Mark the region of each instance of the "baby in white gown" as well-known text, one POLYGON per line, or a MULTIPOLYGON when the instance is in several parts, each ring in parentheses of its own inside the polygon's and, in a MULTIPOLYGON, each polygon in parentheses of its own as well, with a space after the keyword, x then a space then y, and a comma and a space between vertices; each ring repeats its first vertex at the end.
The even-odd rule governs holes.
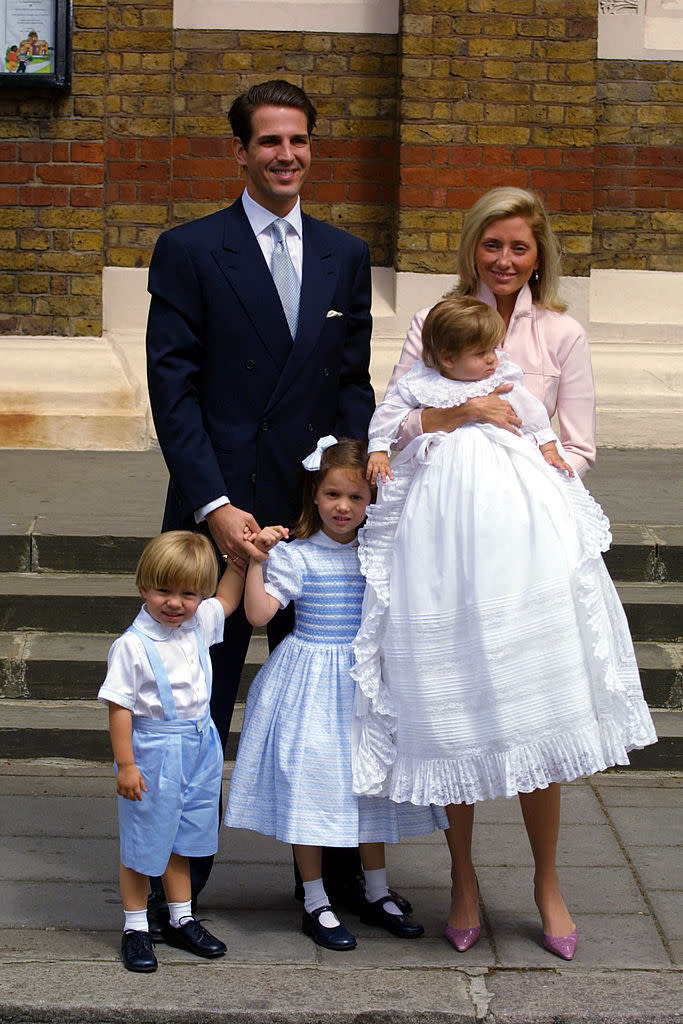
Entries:
POLYGON ((627 751, 657 740, 642 692, 626 618, 601 556, 611 540, 607 519, 563 458, 543 405, 524 388, 521 370, 497 349, 506 328, 495 310, 470 297, 455 296, 436 304, 423 327, 424 362, 414 363, 382 405, 381 421, 396 432, 410 409, 421 406, 448 408, 512 382, 508 398, 522 420, 521 436, 488 424, 472 423, 448 433, 425 434, 388 462, 391 437, 375 435, 371 421, 368 474, 379 479, 379 495, 359 536, 361 564, 367 583, 361 626, 354 645, 357 687, 353 735, 354 792, 387 795, 394 801, 447 805, 450 823, 466 838, 458 809, 499 795, 532 794, 566 780, 628 762, 627 751))

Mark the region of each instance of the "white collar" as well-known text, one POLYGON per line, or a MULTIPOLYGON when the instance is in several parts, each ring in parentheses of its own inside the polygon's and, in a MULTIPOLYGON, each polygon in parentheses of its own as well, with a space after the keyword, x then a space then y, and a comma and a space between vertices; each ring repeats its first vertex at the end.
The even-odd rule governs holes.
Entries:
POLYGON ((333 549, 341 549, 354 548, 358 546, 358 542, 357 537, 352 541, 346 544, 338 542, 331 538, 321 529, 308 539, 317 546, 333 549))
POLYGON ((196 615, 182 623, 180 626, 174 627, 166 626, 158 622, 148 612, 145 604, 143 604, 140 611, 133 624, 136 628, 155 641, 164 641, 173 638, 180 631, 190 631, 194 629, 197 624, 196 615))
MULTIPOLYGON (((243 208, 254 234, 257 236, 269 229, 275 220, 280 219, 277 215, 256 202, 249 194, 245 187, 242 197, 243 208)), ((302 235, 302 216, 299 196, 297 198, 295 206, 284 218, 300 238, 302 235)))

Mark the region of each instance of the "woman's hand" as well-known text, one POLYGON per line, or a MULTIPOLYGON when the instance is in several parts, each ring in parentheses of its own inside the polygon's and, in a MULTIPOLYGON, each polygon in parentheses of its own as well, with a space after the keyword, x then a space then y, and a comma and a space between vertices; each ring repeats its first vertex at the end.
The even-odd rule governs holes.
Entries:
POLYGON ((520 418, 507 400, 501 396, 512 390, 512 384, 501 384, 487 396, 472 398, 460 405, 445 409, 440 409, 429 407, 422 410, 422 426, 425 433, 440 431, 450 432, 459 427, 474 422, 487 422, 519 435, 520 418))

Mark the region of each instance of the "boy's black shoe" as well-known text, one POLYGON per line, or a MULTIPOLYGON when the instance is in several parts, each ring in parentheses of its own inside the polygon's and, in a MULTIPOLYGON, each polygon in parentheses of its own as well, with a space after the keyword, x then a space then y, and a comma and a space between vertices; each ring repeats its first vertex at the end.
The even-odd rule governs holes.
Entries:
POLYGON ((121 941, 121 955, 123 963, 127 970, 139 973, 150 973, 157 970, 158 963, 152 947, 152 942, 149 932, 129 930, 123 933, 121 941))
POLYGON ((227 951, 226 945, 210 933, 196 920, 193 918, 186 921, 178 927, 167 925, 164 932, 165 941, 176 948, 180 948, 205 958, 214 958, 224 955, 227 951))
POLYGON ((163 889, 159 890, 153 890, 149 893, 147 901, 147 913, 149 932, 154 943, 166 941, 165 934, 165 928, 169 923, 170 917, 167 902, 163 889))

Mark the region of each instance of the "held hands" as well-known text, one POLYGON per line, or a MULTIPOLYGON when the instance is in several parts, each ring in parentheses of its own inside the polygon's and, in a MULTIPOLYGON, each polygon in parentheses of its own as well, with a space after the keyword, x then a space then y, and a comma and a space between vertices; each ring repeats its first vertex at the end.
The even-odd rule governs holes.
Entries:
POLYGON ((134 762, 133 763, 119 766, 116 781, 116 790, 117 794, 129 800, 142 801, 142 792, 146 792, 147 788, 144 780, 139 770, 134 762))
POLYGON ((370 453, 368 460, 366 472, 366 478, 373 486, 376 482, 379 475, 383 483, 386 482, 387 477, 392 480, 394 479, 390 466, 390 458, 385 452, 379 451, 370 453))
POLYGON ((551 441, 538 447, 547 463, 570 477, 574 477, 574 471, 570 465, 562 458, 557 449, 555 442, 551 441))
POLYGON ((250 557, 257 557, 259 550, 251 542, 249 538, 259 532, 259 525, 251 514, 229 503, 215 509, 206 516, 206 521, 212 536, 218 548, 231 564, 240 565, 244 569, 250 557))
POLYGON ((259 562, 266 562, 269 551, 282 539, 287 539, 289 536, 289 529, 280 525, 266 527, 257 532, 251 532, 245 526, 245 540, 247 541, 257 549, 257 553, 251 556, 254 561, 259 562))

